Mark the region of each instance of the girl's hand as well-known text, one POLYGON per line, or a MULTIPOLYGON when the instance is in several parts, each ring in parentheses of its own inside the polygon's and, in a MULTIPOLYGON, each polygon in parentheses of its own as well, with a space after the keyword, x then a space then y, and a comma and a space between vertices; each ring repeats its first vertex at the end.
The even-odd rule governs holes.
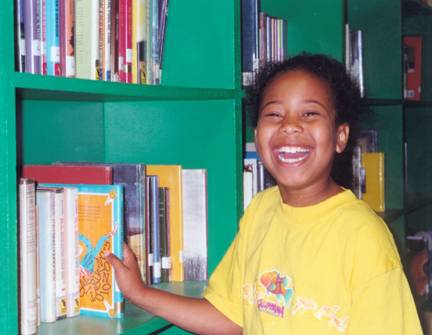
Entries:
POLYGON ((110 253, 105 256, 108 261, 113 267, 115 272, 115 276, 117 284, 124 295, 128 299, 134 303, 134 296, 140 293, 145 286, 142 280, 141 275, 136 257, 133 252, 128 245, 124 242, 123 247, 124 260, 122 261, 117 257, 110 253))

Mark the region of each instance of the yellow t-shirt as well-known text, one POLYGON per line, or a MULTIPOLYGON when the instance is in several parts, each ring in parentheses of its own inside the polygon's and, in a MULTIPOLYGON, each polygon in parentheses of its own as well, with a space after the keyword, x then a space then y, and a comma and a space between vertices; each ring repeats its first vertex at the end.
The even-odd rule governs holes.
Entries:
POLYGON ((415 306, 392 236, 384 222, 362 201, 358 200, 348 189, 316 205, 304 207, 292 207, 283 203, 278 189, 274 187, 256 195, 241 221, 239 233, 209 281, 204 297, 225 315, 243 328, 245 334, 323 335, 338 334, 361 335, 413 335, 422 334, 415 306))

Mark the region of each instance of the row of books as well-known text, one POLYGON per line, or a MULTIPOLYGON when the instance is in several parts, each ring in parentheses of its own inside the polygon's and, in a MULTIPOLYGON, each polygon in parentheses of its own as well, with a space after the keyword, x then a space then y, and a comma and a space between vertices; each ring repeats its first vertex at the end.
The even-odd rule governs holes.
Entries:
POLYGON ((16 7, 17 69, 21 72, 98 80, 126 82, 127 83, 155 84, 160 83, 163 48, 168 8, 168 0, 16 0, 16 7))
POLYGON ((248 206, 255 194, 269 187, 276 185, 276 184, 273 178, 264 167, 260 158, 256 150, 255 143, 251 142, 247 142, 245 146, 245 151, 243 163, 243 199, 244 209, 248 206))
POLYGON ((353 178, 352 189, 354 193, 358 198, 363 200, 368 203, 371 208, 377 212, 385 212, 385 176, 384 153, 378 151, 378 133, 376 129, 364 129, 361 133, 354 148, 352 160, 353 178))
POLYGON ((255 74, 261 66, 268 62, 276 62, 283 61, 287 52, 287 43, 288 39, 287 32, 287 21, 280 18, 272 17, 265 13, 260 11, 260 5, 259 0, 242 0, 242 61, 243 85, 247 86, 252 84, 255 74))
POLYGON ((35 328, 38 322, 53 322, 64 317, 75 316, 79 313, 120 318, 124 312, 123 298, 115 283, 113 270, 104 257, 105 252, 111 252, 121 258, 123 240, 127 241, 137 257, 143 280, 148 284, 156 284, 164 281, 207 280, 207 210, 206 169, 184 169, 178 165, 108 164, 57 164, 52 165, 24 165, 22 173, 23 178, 20 184, 20 298, 22 329, 35 328))

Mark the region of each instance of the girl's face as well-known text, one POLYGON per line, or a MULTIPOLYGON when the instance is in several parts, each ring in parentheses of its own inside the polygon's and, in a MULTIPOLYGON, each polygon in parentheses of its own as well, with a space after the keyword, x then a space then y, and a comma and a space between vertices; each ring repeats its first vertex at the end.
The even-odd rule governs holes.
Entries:
POLYGON ((335 110, 329 89, 325 82, 313 75, 301 70, 294 70, 276 76, 267 86, 263 94, 257 128, 255 132, 256 146, 264 165, 276 180, 279 186, 283 200, 289 203, 289 194, 308 197, 307 204, 321 201, 329 188, 333 183, 330 176, 335 151, 341 153, 344 149, 348 140, 349 128, 347 124, 335 125, 335 110))

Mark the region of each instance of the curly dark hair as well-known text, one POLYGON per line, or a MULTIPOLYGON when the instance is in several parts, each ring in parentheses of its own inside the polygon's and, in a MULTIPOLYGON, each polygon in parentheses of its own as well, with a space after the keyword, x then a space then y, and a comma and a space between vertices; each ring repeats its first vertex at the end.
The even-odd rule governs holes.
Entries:
POLYGON ((320 54, 301 53, 282 62, 273 63, 269 63, 262 67, 256 75, 254 84, 247 89, 246 104, 249 114, 249 119, 253 127, 256 128, 258 121, 261 101, 266 87, 279 75, 291 71, 303 71, 315 76, 327 84, 330 90, 336 114, 335 118, 336 126, 346 122, 350 127, 350 134, 347 146, 343 153, 335 155, 331 176, 339 185, 350 188, 352 183, 352 149, 359 132, 361 116, 365 115, 358 84, 347 72, 344 65, 338 61, 326 55, 320 54))

